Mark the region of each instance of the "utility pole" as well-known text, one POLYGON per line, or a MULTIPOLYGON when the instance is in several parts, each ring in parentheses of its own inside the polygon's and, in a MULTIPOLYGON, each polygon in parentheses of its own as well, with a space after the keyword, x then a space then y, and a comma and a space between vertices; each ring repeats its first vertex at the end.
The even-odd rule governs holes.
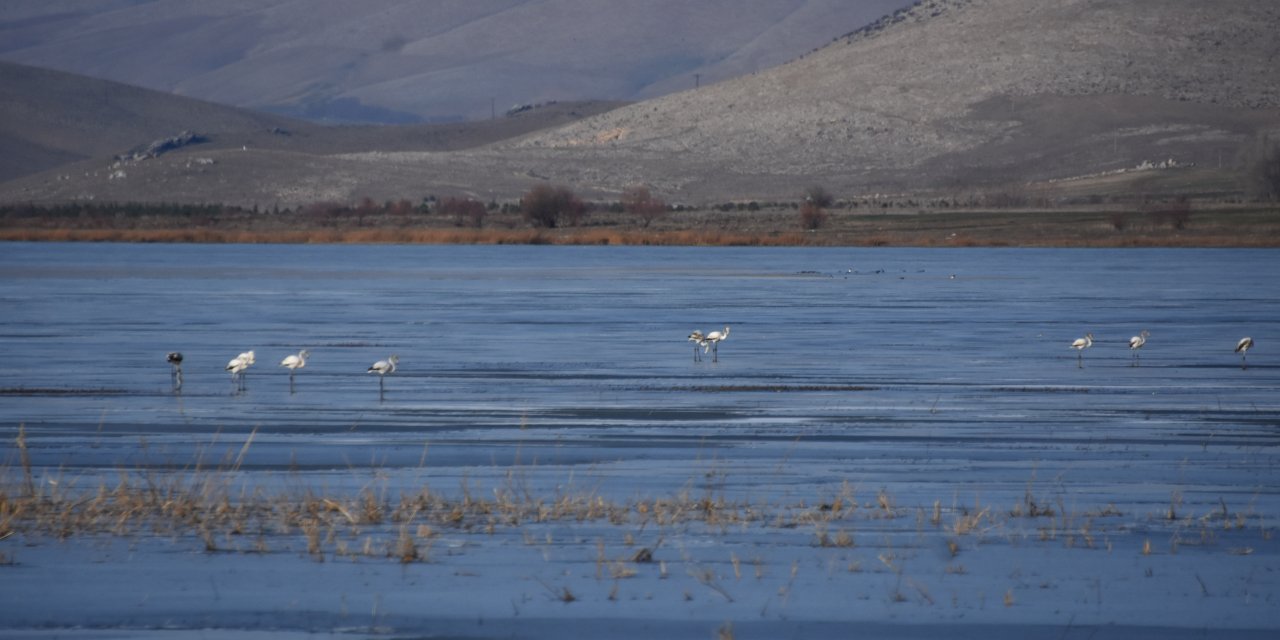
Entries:
POLYGON ((496 98, 491 97, 491 120, 496 120, 496 98))
POLYGON ((695 78, 695 89, 699 88, 700 86, 700 73, 696 73, 694 74, 695 78))

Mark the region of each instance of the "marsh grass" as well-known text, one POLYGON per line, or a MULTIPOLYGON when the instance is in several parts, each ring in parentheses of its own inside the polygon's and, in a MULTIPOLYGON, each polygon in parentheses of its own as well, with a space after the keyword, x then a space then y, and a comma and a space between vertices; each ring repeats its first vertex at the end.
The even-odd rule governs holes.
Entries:
MULTIPOLYGON (((538 496, 534 489, 495 490, 489 500, 476 495, 464 484, 454 496, 423 487, 397 493, 366 487, 351 494, 318 495, 311 490, 271 490, 241 487, 235 459, 228 466, 183 472, 119 471, 113 480, 83 487, 75 478, 37 476, 24 452, 25 434, 19 430, 18 467, 5 467, 0 485, 0 540, 19 534, 65 539, 75 536, 189 536, 206 552, 270 553, 289 549, 290 537, 302 543, 298 550, 318 562, 330 557, 385 557, 404 563, 430 562, 430 547, 441 531, 493 534, 500 529, 516 529, 529 546, 541 543, 531 526, 556 523, 599 523, 611 526, 686 530, 692 524, 709 533, 725 533, 731 526, 787 531, 803 524, 812 528, 812 545, 823 549, 855 549, 855 529, 896 517, 899 510, 887 490, 880 490, 871 504, 861 506, 847 486, 837 497, 810 505, 804 502, 765 504, 734 500, 721 493, 683 491, 671 496, 620 501, 608 500, 591 490, 578 493, 562 489, 550 496, 538 496)), ((1008 530, 1010 520, 983 504, 947 509, 936 500, 921 519, 934 524, 950 559, 961 555, 966 537, 1008 530)), ((1219 535, 1244 529, 1262 516, 1229 512, 1224 505, 1195 522, 1176 521, 1168 552, 1187 545, 1206 547, 1220 544, 1219 535)), ((1066 546, 1086 549, 1111 548, 1110 539, 1099 545, 1099 518, 1119 512, 1111 505, 1095 512, 1053 516, 1041 511, 1036 514, 1050 523, 1039 528, 1041 542, 1063 537, 1066 546)), ((653 544, 619 554, 607 553, 603 538, 597 546, 597 577, 617 581, 637 576, 641 566, 658 562, 660 574, 666 574, 666 563, 654 557, 662 542, 661 533, 653 544)), ((724 591, 714 571, 704 567, 691 574, 714 592, 724 591)), ((892 572, 900 570, 895 553, 887 552, 877 556, 892 572)), ((730 554, 733 579, 742 580, 741 558, 730 554)), ((1154 552, 1149 538, 1142 543, 1142 555, 1154 552)), ((635 537, 627 530, 625 547, 635 547, 635 537)), ((1165 521, 1169 512, 1161 511, 1150 523, 1165 521)), ((754 564, 757 578, 764 574, 760 561, 754 564)), ((1238 554, 1251 546, 1230 546, 1238 554)), ((1268 540, 1268 532, 1260 526, 1261 540, 1268 540)))
MULTIPOLYGON (((948 563, 1000 536, 1015 540, 1024 535, 1020 518, 1036 518, 1041 543, 1062 539, 1066 547, 1089 550, 1113 547, 1109 535, 1124 535, 1134 524, 1113 505, 1076 512, 1059 500, 1049 508, 1028 489, 1018 507, 1008 512, 978 503, 946 507, 937 499, 920 506, 900 506, 887 488, 860 502, 855 487, 847 483, 813 500, 789 499, 773 502, 734 498, 723 470, 700 474, 674 494, 609 500, 594 488, 535 487, 521 471, 512 471, 485 496, 463 480, 456 491, 441 492, 424 485, 394 490, 378 474, 361 488, 321 493, 311 487, 283 484, 277 488, 246 485, 240 468, 253 443, 253 434, 215 466, 204 463, 202 452, 188 469, 120 469, 110 476, 68 477, 63 471, 33 468, 24 426, 15 437, 16 462, 0 467, 0 542, 19 534, 29 539, 98 536, 185 538, 207 553, 295 553, 318 562, 339 558, 385 559, 407 564, 432 562, 431 548, 442 533, 492 535, 505 531, 533 547, 553 545, 550 525, 598 525, 617 528, 618 536, 598 538, 595 575, 614 584, 652 570, 660 580, 668 576, 668 559, 657 557, 668 535, 721 535, 741 531, 763 531, 782 536, 809 536, 809 546, 842 554, 857 547, 855 532, 867 543, 869 532, 911 536, 912 524, 901 522, 902 514, 916 512, 914 535, 944 546, 948 563), (621 551, 607 549, 608 540, 621 541, 621 551)), ((1153 554, 1150 533, 1169 532, 1171 555, 1181 546, 1222 547, 1231 555, 1247 555, 1274 536, 1254 507, 1232 510, 1222 498, 1201 517, 1176 517, 1175 510, 1191 510, 1176 491, 1168 508, 1148 514, 1141 554, 1153 554), (1239 537, 1256 525, 1257 543, 1239 537)), ((713 565, 686 557, 682 563, 691 578, 729 601, 733 600, 713 565)), ((902 558, 891 546, 876 556, 888 570, 901 575, 902 558)), ((727 563, 734 581, 743 579, 742 558, 731 552, 727 563)), ((896 590, 899 595, 915 591, 923 601, 932 600, 922 588, 907 582, 896 590)), ((757 581, 766 574, 763 560, 750 560, 757 581)), ((552 591, 565 603, 577 599, 568 589, 552 591)), ((861 562, 840 556, 853 573, 862 571, 861 562)), ((951 564, 946 573, 964 575, 964 566, 951 564)), ((0 548, 0 561, 12 562, 12 553, 0 548)))

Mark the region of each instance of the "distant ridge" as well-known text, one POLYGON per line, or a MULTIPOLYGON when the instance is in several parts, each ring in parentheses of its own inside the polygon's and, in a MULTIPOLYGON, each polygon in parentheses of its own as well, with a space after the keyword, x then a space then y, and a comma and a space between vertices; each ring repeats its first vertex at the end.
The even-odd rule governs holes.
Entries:
POLYGON ((507 129, 510 136, 469 137, 474 144, 407 144, 405 134, 380 139, 361 130, 362 144, 329 144, 321 154, 315 144, 263 142, 212 153, 216 168, 195 175, 184 166, 182 151, 138 167, 124 180, 109 181, 100 174, 62 181, 44 174, 0 187, 0 199, 66 200, 75 198, 304 203, 324 199, 419 197, 424 194, 461 194, 491 200, 512 200, 535 184, 563 183, 594 199, 614 199, 629 185, 645 184, 670 202, 693 203, 797 198, 809 185, 821 185, 838 195, 926 192, 957 195, 979 190, 1046 194, 1237 197, 1241 192, 1242 154, 1263 135, 1280 133, 1280 4, 1271 0, 1235 0, 1226 4, 1187 0, 924 0, 865 29, 848 31, 826 46, 775 68, 599 113, 572 111, 550 128, 507 129))
POLYGON ((723 180, 741 183, 773 182, 806 176, 856 187, 904 188, 1062 178, 1174 158, 1184 166, 1216 164, 1222 156, 1232 158, 1261 131, 1278 126, 1280 82, 1280 4, 1267 0, 1241 0, 1224 5, 1188 0, 1136 0, 1120 3, 1098 0, 924 0, 805 57, 764 73, 650 101, 519 142, 520 148, 620 155, 657 153, 723 167, 723 180))
POLYGON ((593 3, 576 0, 362 0, 260 0, 248 3, 195 0, 144 2, 45 0, 41 2, 9 2, 0 12, 0 59, 109 79, 232 105, 323 122, 408 124, 484 119, 517 104, 592 100, 634 101, 766 69, 834 38, 911 0, 644 0, 593 3))
MULTIPOLYGON (((326 126, 67 73, 0 61, 0 183, 88 159, 103 165, 118 156, 142 152, 152 145, 186 134, 200 141, 183 150, 206 154, 221 150, 268 150, 313 155, 382 150, 444 151, 469 148, 572 121, 616 107, 617 103, 597 102, 548 104, 493 121, 444 125, 376 126, 326 126)), ((281 181, 289 180, 290 167, 279 167, 281 181)), ((139 198, 155 197, 140 193, 139 198)))
POLYGON ((198 124, 202 134, 220 134, 293 127, 299 124, 290 119, 249 112, 216 104, 62 72, 0 62, 0 138, 4 151, 0 156, 0 181, 36 172, 79 160, 114 156, 157 139, 175 135, 198 124))

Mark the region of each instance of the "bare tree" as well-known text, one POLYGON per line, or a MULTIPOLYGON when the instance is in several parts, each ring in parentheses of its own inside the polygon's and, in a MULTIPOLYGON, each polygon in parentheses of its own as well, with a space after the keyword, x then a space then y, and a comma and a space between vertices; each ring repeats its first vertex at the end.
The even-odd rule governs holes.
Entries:
POLYGON ((663 200, 654 197, 646 186, 638 185, 627 188, 623 193, 621 201, 625 211, 639 219, 642 228, 648 228, 653 221, 662 217, 667 213, 667 205, 663 200))
POLYGON ((1166 224, 1172 228, 1178 230, 1184 230, 1191 219, 1192 207, 1186 196, 1181 196, 1172 202, 1152 204, 1147 207, 1150 220, 1157 225, 1166 224))
POLYGON ((368 196, 362 198, 358 204, 354 208, 354 212, 357 222, 357 226, 364 226, 366 217, 372 217, 381 211, 381 207, 368 196))
POLYGON ((439 211, 441 215, 453 217, 456 227, 470 226, 478 228, 482 227, 488 210, 483 203, 472 199, 462 199, 450 197, 444 200, 439 206, 439 211))
POLYGON ((401 199, 390 204, 387 208, 388 214, 399 217, 405 217, 411 215, 414 211, 414 206, 409 200, 401 199))
POLYGON ((1245 164, 1247 188, 1250 195, 1260 200, 1269 201, 1280 200, 1280 140, 1270 136, 1265 136, 1258 139, 1252 147, 1247 151, 1245 164))
POLYGON ((815 230, 824 226, 828 218, 826 210, 811 201, 806 201, 801 206, 798 214, 800 221, 802 227, 807 230, 815 230))

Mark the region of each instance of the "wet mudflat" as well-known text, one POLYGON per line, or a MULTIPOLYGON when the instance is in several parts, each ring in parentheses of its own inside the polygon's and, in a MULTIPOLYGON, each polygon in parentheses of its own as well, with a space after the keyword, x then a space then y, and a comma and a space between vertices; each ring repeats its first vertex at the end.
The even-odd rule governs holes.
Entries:
POLYGON ((94 510, 104 522, 68 532, 11 509, 3 541, 3 636, 36 634, 38 630, 198 630, 236 636, 321 633, 552 637, 599 627, 613 634, 760 637, 845 637, 859 627, 874 636, 1085 637, 1270 636, 1279 627, 1280 369, 1270 346, 1280 342, 1280 251, 1259 250, 777 249, 7 244, 0 253, 0 430, 7 497, 29 494, 23 509, 94 510), (699 361, 685 335, 727 327, 730 336, 699 361), (197 505, 178 518, 164 500, 111 503, 97 495, 147 493, 197 505), (228 360, 249 349, 257 356, 238 392, 224 369, 228 360), (382 392, 368 366, 393 354, 400 357, 382 392), (280 359, 301 349, 312 352, 291 386, 280 359), (173 389, 168 351, 184 353, 182 388, 173 389), (1145 328, 1152 336, 1135 360, 1127 340, 1145 328), (1231 349, 1247 334, 1257 342, 1246 363, 1231 349), (1081 354, 1067 346, 1088 331, 1095 344, 1081 354), (242 505, 236 523, 211 504, 242 505))

